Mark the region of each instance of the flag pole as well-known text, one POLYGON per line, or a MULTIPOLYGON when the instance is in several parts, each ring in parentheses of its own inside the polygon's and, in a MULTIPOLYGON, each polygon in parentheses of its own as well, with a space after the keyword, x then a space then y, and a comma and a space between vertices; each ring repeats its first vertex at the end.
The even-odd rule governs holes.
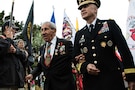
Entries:
POLYGON ((78 19, 76 16, 76 32, 79 30, 78 19))
POLYGON ((55 10, 54 5, 52 6, 53 10, 55 10))
POLYGON ((12 0, 12 6, 11 10, 10 19, 9 27, 11 27, 12 23, 13 15, 14 4, 14 0, 12 0))

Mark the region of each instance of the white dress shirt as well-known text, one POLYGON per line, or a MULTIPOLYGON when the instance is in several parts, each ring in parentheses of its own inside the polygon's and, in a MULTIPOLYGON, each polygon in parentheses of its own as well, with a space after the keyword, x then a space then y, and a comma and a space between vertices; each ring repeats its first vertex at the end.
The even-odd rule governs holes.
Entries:
MULTIPOLYGON (((51 42, 51 47, 50 45, 51 49, 50 52, 51 58, 52 60, 54 52, 56 44, 57 39, 56 36, 51 40, 50 44, 51 42)), ((47 51, 48 41, 46 44, 46 49, 45 47, 46 51, 45 49, 44 59, 46 57, 47 51)))

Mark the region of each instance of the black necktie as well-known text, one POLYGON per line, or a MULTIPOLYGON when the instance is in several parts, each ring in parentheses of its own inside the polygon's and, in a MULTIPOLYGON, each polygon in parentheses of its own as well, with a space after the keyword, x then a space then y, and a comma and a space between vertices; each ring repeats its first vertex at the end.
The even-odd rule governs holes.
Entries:
POLYGON ((93 26, 95 25, 91 24, 89 26, 89 31, 92 32, 93 30, 93 26))

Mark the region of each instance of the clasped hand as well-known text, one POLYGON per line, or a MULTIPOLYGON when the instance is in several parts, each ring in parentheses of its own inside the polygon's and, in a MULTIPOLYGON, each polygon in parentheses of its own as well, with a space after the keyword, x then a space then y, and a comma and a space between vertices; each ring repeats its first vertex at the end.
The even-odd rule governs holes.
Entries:
POLYGON ((85 62, 85 56, 82 54, 79 55, 75 57, 76 61, 79 61, 77 62, 81 63, 85 62))
MULTIPOLYGON (((98 74, 100 71, 95 65, 90 63, 91 64, 88 64, 86 69, 87 69, 88 74, 94 75, 98 75, 98 74)), ((82 63, 86 61, 85 58, 86 57, 82 54, 79 55, 75 57, 76 61, 79 61, 77 62, 82 63)))
POLYGON ((97 67, 93 64, 88 64, 87 67, 87 72, 92 75, 99 75, 97 74, 101 71, 97 68, 95 68, 97 67))

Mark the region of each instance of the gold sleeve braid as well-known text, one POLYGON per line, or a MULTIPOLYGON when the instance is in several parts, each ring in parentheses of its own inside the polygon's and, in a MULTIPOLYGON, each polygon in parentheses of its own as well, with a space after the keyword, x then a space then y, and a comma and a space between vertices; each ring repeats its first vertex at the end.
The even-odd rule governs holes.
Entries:
POLYGON ((135 68, 127 68, 129 69, 124 69, 125 74, 135 73, 135 68))

